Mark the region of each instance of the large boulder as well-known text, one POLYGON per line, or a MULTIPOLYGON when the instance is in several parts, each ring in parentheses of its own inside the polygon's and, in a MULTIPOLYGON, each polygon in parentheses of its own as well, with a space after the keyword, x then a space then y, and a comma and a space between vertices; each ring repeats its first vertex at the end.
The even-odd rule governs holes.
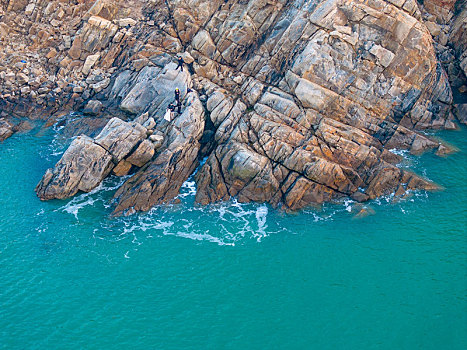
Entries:
POLYGON ((88 102, 83 110, 83 113, 86 115, 94 115, 92 116, 98 115, 101 111, 103 107, 103 103, 97 100, 90 100, 88 102))
POLYGON ((81 191, 88 192, 97 187, 104 178, 109 174, 113 167, 112 156, 106 149, 87 136, 79 136, 73 141, 60 160, 53 169, 48 169, 43 177, 35 189, 37 194, 42 200, 61 199, 70 197, 81 191))
POLYGON ((79 35, 75 39, 71 48, 69 54, 73 59, 84 58, 89 55, 94 55, 107 46, 117 32, 119 27, 107 19, 97 16, 91 16, 84 25, 79 35))
POLYGON ((137 122, 126 122, 118 118, 112 118, 101 132, 95 139, 95 142, 105 148, 116 160, 118 162, 128 155, 139 142, 146 138, 146 129, 137 122))
POLYGON ((79 191, 88 192, 96 188, 118 163, 122 161, 146 136, 146 129, 137 123, 128 123, 114 117, 107 124, 97 137, 93 139, 87 136, 79 136, 74 140, 53 169, 48 169, 36 188, 37 195, 44 200, 69 198, 79 191))
POLYGON ((138 167, 141 167, 145 165, 153 156, 155 152, 155 148, 153 143, 149 140, 144 140, 138 147, 126 160, 128 162, 138 167))

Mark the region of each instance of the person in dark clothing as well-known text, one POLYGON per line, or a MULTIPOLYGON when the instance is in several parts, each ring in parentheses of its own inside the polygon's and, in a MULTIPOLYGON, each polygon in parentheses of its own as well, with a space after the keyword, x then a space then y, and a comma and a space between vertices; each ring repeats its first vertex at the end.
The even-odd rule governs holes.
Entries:
POLYGON ((180 56, 178 56, 178 65, 176 69, 177 71, 180 68, 183 73, 183 67, 184 61, 182 57, 180 56))
POLYGON ((176 104, 178 108, 178 112, 180 115, 181 111, 181 106, 182 106, 180 98, 180 92, 179 88, 176 88, 175 91, 175 99, 177 104, 176 104))
POLYGON ((168 109, 172 112, 176 111, 175 110, 176 105, 171 103, 171 104, 168 105, 168 109))

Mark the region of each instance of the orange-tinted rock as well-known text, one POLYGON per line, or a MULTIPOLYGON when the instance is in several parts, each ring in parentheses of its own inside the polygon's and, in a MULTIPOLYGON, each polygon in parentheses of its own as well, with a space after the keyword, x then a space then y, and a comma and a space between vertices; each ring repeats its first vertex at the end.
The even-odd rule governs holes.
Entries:
MULTIPOLYGON (((422 133, 423 129, 453 129, 451 81, 457 89, 463 86, 467 64, 465 33, 465 9, 453 17, 454 1, 414 0, 285 1, 131 0, 65 1, 30 2, 17 0, 8 2, 9 10, 0 16, 0 34, 2 48, 0 55, 0 110, 19 117, 75 110, 117 116, 105 131, 107 138, 93 140, 112 154, 111 167, 121 174, 129 172, 131 163, 140 168, 117 192, 115 213, 126 214, 173 200, 182 184, 193 172, 200 158, 208 158, 196 175, 198 190, 196 200, 204 204, 236 197, 240 201, 258 201, 296 209, 346 196, 362 202, 382 195, 419 188, 432 190, 436 185, 398 168, 404 156, 394 154, 391 149, 403 149, 415 154, 434 149, 441 155, 449 151, 443 143, 422 133), (175 102, 174 88, 181 89, 182 112, 173 114, 170 122, 163 118, 169 103, 175 102), (135 133, 120 132, 119 125, 137 118, 140 123, 131 124, 135 133), (183 54, 185 71, 176 70, 176 54, 183 54)), ((87 117, 85 121, 69 121, 70 128, 93 134, 102 127, 103 121, 87 117)), ((459 120, 465 119, 460 107, 454 110, 459 120)))
POLYGON ((78 35, 73 42, 73 44, 68 53, 71 58, 75 60, 79 59, 81 55, 82 46, 81 42, 81 39, 78 35))
POLYGON ((123 176, 128 175, 132 167, 132 164, 129 162, 125 160, 121 160, 117 165, 111 172, 117 176, 123 176))

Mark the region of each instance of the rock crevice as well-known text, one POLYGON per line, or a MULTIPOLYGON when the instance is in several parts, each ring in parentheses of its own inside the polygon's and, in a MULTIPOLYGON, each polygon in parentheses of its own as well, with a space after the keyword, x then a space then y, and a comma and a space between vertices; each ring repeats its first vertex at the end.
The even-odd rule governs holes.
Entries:
POLYGON ((393 148, 409 150, 413 155, 435 149, 440 154, 450 153, 449 146, 424 134, 425 129, 456 129, 455 118, 465 123, 466 59, 465 1, 333 0, 222 0, 84 1, 75 2, 10 0, 1 3, 0 39, 5 49, 0 56, 0 123, 0 140, 10 136, 20 118, 51 114, 50 124, 59 117, 58 111, 81 111, 95 119, 102 118, 107 124, 101 131, 93 130, 94 138, 83 136, 75 139, 55 167, 47 171, 36 190, 42 199, 63 198, 95 188, 108 174, 131 175, 114 196, 115 215, 148 210, 154 205, 174 201, 183 182, 197 169, 201 157, 207 158, 196 174, 197 189, 196 202, 206 204, 235 197, 240 201, 264 202, 294 210, 346 196, 362 201, 390 193, 402 194, 411 189, 435 189, 432 183, 397 167, 399 157, 390 152, 393 148), (169 123, 163 117, 169 104, 174 102, 174 88, 181 89, 182 111, 169 123), (177 69, 175 54, 185 58, 184 70, 177 69))

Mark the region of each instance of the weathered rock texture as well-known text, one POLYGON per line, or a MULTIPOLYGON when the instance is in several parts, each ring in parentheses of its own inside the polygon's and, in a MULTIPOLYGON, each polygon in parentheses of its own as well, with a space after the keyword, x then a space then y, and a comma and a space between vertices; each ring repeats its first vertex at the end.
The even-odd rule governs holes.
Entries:
POLYGON ((143 167, 118 190, 115 196, 117 204, 114 214, 130 213, 134 211, 146 211, 156 204, 160 204, 171 200, 178 195, 180 187, 193 172, 198 164, 199 141, 203 133, 204 125, 204 110, 196 94, 192 92, 186 98, 186 107, 182 114, 176 118, 168 128, 166 132, 165 146, 147 166, 143 167))
MULTIPOLYGON (((81 136, 75 139, 54 168, 48 170, 36 188, 37 195, 43 199, 66 198, 74 195, 79 191, 89 192, 100 184, 100 183, 112 170, 116 166, 123 161, 142 140, 146 138, 146 129, 137 123, 127 123, 117 118, 112 118, 99 135, 94 140, 86 136, 81 136)), ((138 152, 139 146, 132 155, 134 158, 134 153, 138 152)))
POLYGON ((174 200, 182 183, 195 171, 200 159, 207 158, 195 176, 198 187, 197 202, 205 204, 236 197, 240 201, 260 201, 295 209, 345 196, 361 201, 395 192, 400 195, 411 189, 434 189, 435 185, 414 174, 396 167, 401 158, 389 151, 394 148, 406 149, 415 154, 431 149, 445 150, 445 146, 423 134, 424 129, 452 129, 456 127, 453 112, 463 113, 462 100, 453 108, 452 85, 460 97, 465 86, 466 11, 464 2, 426 0, 421 4, 414 0, 270 0, 33 1, 1 1, 0 39, 4 48, 0 56, 0 105, 5 123, 39 110, 51 114, 69 110, 83 111, 94 118, 113 118, 95 139, 83 137, 76 139, 53 170, 48 171, 36 189, 42 199, 69 197, 79 190, 89 191, 111 172, 118 175, 133 174, 115 194, 115 214, 127 214, 174 200), (174 102, 174 88, 180 88, 183 104, 181 113, 170 123, 163 120, 168 103, 174 102), (175 54, 180 54, 186 62, 183 72, 176 70, 175 54), (135 139, 119 129, 137 135, 135 139))
POLYGON ((12 127, 10 123, 2 118, 1 120, 0 118, 0 141, 2 141, 11 136, 13 133, 12 127))
MULTIPOLYGON (((459 66, 464 74, 464 84, 465 82, 465 78, 467 75, 467 8, 464 2, 464 7, 460 10, 460 12, 453 21, 450 30, 450 41, 453 47, 459 66)), ((459 80, 462 81, 461 74, 459 80)))

